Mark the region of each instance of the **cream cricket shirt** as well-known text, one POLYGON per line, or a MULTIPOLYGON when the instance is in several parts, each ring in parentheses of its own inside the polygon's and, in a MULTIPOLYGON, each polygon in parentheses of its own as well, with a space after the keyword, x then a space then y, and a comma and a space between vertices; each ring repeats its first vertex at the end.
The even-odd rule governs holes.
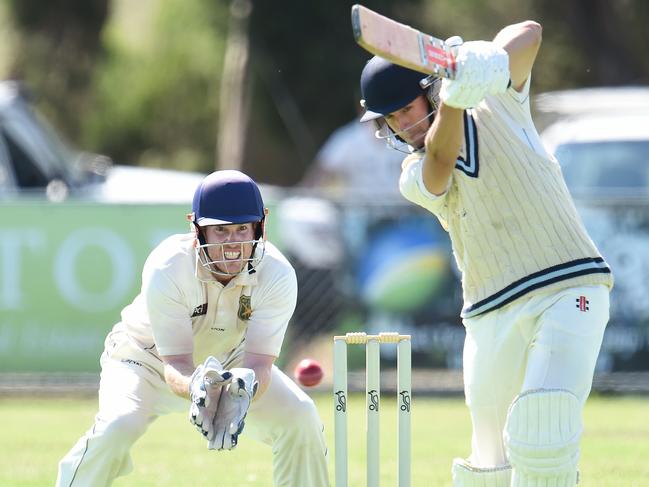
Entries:
POLYGON ((541 143, 529 113, 529 80, 521 93, 510 88, 503 95, 486 97, 476 108, 464 111, 464 144, 455 166, 447 192, 438 197, 426 191, 422 178, 422 154, 412 154, 403 161, 400 188, 404 197, 434 213, 450 235, 456 260, 462 274, 464 305, 462 317, 471 317, 502 306, 530 293, 577 286, 602 284, 612 287, 613 281, 610 269, 587 234, 563 179, 560 167, 555 158, 547 154, 541 143))
POLYGON ((141 293, 122 312, 122 321, 115 326, 106 343, 114 342, 113 347, 124 347, 123 351, 113 356, 141 360, 161 371, 162 363, 158 356, 193 353, 195 365, 201 363, 211 354, 228 366, 245 351, 260 354, 278 356, 289 320, 295 308, 297 296, 297 282, 294 269, 277 248, 267 242, 263 259, 252 274, 244 273, 237 276, 225 286, 213 280, 201 268, 198 275, 210 282, 203 282, 195 277, 196 255, 191 234, 170 236, 151 252, 143 268, 141 293))

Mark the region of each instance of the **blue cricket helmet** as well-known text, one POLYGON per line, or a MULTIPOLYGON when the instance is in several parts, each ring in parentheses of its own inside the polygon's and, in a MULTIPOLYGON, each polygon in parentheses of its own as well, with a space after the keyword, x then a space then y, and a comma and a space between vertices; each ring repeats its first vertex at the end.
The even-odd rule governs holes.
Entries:
POLYGON ((361 104, 366 110, 360 120, 362 122, 373 120, 385 116, 406 106, 420 95, 426 94, 427 90, 419 84, 425 78, 425 74, 394 64, 378 56, 373 56, 364 67, 361 74, 360 84, 362 100, 361 104))
POLYGON ((223 170, 213 172, 204 178, 195 191, 192 205, 193 217, 192 221, 199 226, 233 224, 263 221, 265 215, 262 197, 258 186, 252 178, 237 170, 223 170))

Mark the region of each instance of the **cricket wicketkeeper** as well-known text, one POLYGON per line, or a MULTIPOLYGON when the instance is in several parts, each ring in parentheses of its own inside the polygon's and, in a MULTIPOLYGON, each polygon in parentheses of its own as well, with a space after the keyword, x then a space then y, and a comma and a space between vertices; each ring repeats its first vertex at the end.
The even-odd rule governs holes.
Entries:
POLYGON ((461 313, 466 332, 463 360, 465 394, 473 425, 471 456, 453 462, 452 473, 454 486, 572 487, 577 483, 580 436, 582 432, 582 408, 590 392, 594 369, 609 315, 609 295, 613 282, 611 271, 586 232, 564 182, 558 161, 544 149, 530 115, 529 92, 531 71, 541 42, 541 26, 531 20, 503 28, 492 41, 463 42, 459 37, 448 39, 458 59, 455 80, 430 78, 375 57, 366 64, 361 74, 363 121, 376 121, 380 134, 393 146, 411 154, 404 159, 399 183, 402 196, 433 213, 450 235, 455 258, 462 273, 464 307, 461 313))
MULTIPOLYGON (((329 487, 322 423, 312 400, 273 363, 279 354, 287 326, 296 305, 297 285, 295 272, 287 260, 265 237, 266 210, 258 187, 252 179, 238 171, 215 171, 206 177, 195 192, 190 218, 192 233, 168 237, 151 252, 144 266, 141 293, 123 310, 121 320, 107 336, 101 360, 102 368, 99 395, 99 410, 94 424, 60 462, 56 486, 96 487, 110 485, 115 478, 132 470, 129 449, 157 416, 175 410, 189 410, 190 421, 207 441, 208 449, 230 450, 236 447, 240 433, 272 446, 274 485, 290 487, 329 487)), ((228 459, 214 457, 228 469, 228 459)))

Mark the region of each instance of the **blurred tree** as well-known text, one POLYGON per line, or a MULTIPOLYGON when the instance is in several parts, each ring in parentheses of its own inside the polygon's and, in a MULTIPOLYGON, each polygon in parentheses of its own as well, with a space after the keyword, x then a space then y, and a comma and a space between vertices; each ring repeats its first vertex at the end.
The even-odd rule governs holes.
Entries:
MULTIPOLYGON (((263 181, 281 184, 295 184, 300 180, 321 144, 332 131, 355 116, 359 97, 358 78, 363 65, 370 55, 355 45, 351 31, 350 12, 353 1, 307 2, 300 0, 281 0, 273 2, 256 2, 251 18, 251 61, 255 86, 253 95, 246 169, 263 181)), ((363 4, 382 13, 405 21, 404 12, 413 11, 423 2, 419 0, 405 0, 397 3, 389 0, 368 0, 363 4)))
MULTIPOLYGON (((215 167, 215 146, 224 151, 233 140, 230 135, 216 136, 227 132, 229 120, 220 113, 222 100, 233 101, 229 87, 220 94, 230 1, 185 0, 7 0, 19 37, 14 70, 42 95, 40 105, 66 134, 85 148, 106 153, 120 162, 206 171, 215 167)), ((300 180, 328 135, 355 116, 359 97, 358 76, 369 55, 354 43, 350 25, 350 1, 306 2, 301 0, 253 1, 249 22, 249 69, 242 78, 241 93, 250 95, 249 101, 242 98, 240 108, 250 107, 242 167, 261 182, 290 185, 300 180)), ((649 44, 649 3, 645 0, 493 0, 486 2, 475 0, 368 0, 362 3, 382 13, 443 38, 458 33, 466 39, 490 39, 504 25, 531 18, 544 25, 544 42, 534 69, 533 93, 582 86, 649 83, 649 59, 642 50, 649 44)))
POLYGON ((252 9, 252 0, 231 0, 230 7, 230 14, 220 90, 220 107, 217 137, 216 168, 242 170, 249 117, 250 100, 249 65, 249 37, 248 32, 249 20, 252 9))
POLYGON ((533 73, 533 91, 537 93, 550 90, 580 87, 649 83, 649 60, 640 46, 649 46, 649 31, 646 27, 649 17, 649 3, 644 0, 575 0, 567 2, 562 0, 494 0, 486 3, 473 0, 438 0, 425 4, 425 9, 416 24, 444 36, 460 34, 467 40, 492 38, 504 25, 528 19, 538 20, 544 26, 544 39, 533 73))
POLYGON ((561 52, 567 50, 577 55, 565 56, 559 70, 556 66, 549 66, 556 74, 558 80, 565 88, 572 87, 631 84, 649 84, 649 59, 644 51, 643 47, 649 46, 649 30, 646 25, 649 18, 649 2, 642 0, 574 0, 570 2, 559 0, 534 0, 540 9, 542 5, 546 24, 547 34, 545 40, 550 48, 561 52), (551 36, 560 33, 560 42, 552 42, 551 36))
MULTIPOLYGON (((358 100, 358 75, 369 55, 353 43, 349 19, 351 2, 302 2, 298 0, 283 0, 278 2, 258 2, 253 13, 251 27, 255 88, 250 132, 256 142, 248 147, 248 169, 265 181, 292 185, 299 180, 327 135, 355 115, 354 105, 358 100)), ((649 82, 649 60, 640 46, 649 46, 649 3, 644 0, 577 0, 570 2, 559 0, 449 0, 392 2, 378 0, 362 2, 381 13, 443 38, 460 33, 466 40, 491 38, 505 25, 527 19, 537 20, 544 25, 544 42, 535 66, 533 93, 551 90, 602 85, 641 84, 649 82)))
POLYGON ((105 57, 97 69, 95 87, 97 98, 95 110, 87 114, 83 137, 87 145, 108 154, 121 163, 202 171, 213 170, 215 163, 214 150, 225 33, 227 24, 227 4, 210 0, 154 0, 133 2, 129 0, 113 0, 113 12, 104 32, 105 57))
POLYGON ((37 0, 8 0, 10 14, 18 32, 16 55, 11 74, 13 78, 25 80, 34 87, 42 108, 68 136, 74 138, 78 135, 82 121, 82 116, 92 98, 91 84, 95 66, 102 53, 101 32, 108 15, 109 0, 51 0, 44 2, 37 0))

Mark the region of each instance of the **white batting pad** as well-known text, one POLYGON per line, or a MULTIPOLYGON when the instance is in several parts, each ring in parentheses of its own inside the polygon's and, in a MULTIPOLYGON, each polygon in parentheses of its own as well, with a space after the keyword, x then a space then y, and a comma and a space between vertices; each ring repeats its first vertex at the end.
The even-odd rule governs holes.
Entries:
POLYGON ((571 487, 577 483, 577 466, 579 455, 579 442, 582 431, 581 404, 575 395, 569 391, 560 389, 552 390, 539 389, 524 392, 515 399, 510 407, 504 433, 504 438, 509 460, 513 468, 511 487, 571 487))
POLYGON ((453 487, 510 487, 511 471, 511 467, 508 465, 499 466, 491 468, 479 468, 472 465, 464 459, 456 458, 453 462, 452 471, 453 487))

